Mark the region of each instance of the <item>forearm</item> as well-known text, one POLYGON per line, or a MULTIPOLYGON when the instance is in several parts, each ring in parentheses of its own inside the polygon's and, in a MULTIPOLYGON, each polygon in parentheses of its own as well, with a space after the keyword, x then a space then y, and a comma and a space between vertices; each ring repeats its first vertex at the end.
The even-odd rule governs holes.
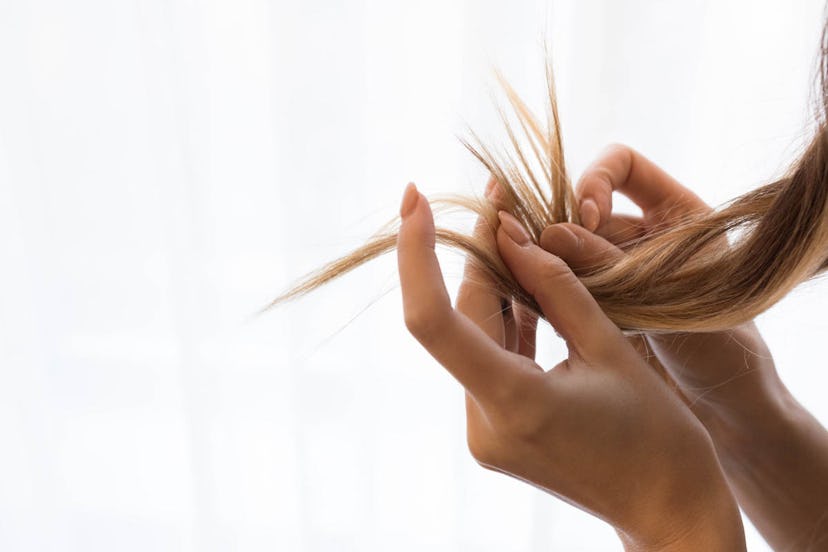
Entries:
POLYGON ((818 550, 828 546, 828 432, 790 394, 779 381, 765 396, 756 398, 748 411, 735 409, 708 421, 707 426, 728 479, 741 506, 768 543, 776 550, 818 550))

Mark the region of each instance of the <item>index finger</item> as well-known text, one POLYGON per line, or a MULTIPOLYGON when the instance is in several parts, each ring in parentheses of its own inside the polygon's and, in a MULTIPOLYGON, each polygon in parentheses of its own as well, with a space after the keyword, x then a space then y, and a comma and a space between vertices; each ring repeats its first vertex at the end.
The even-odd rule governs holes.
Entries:
POLYGON ((677 215, 685 214, 693 210, 709 208, 700 198, 651 161, 630 147, 619 145, 614 145, 607 149, 582 175, 576 187, 576 194, 581 203, 580 214, 586 228, 592 231, 608 221, 612 210, 612 192, 617 191, 625 195, 641 208, 645 215, 668 210, 677 215))
POLYGON ((398 239, 398 263, 406 325, 415 338, 476 398, 491 396, 514 378, 526 374, 516 356, 500 347, 468 318, 452 309, 435 251, 435 230, 431 211, 427 200, 416 189, 413 184, 409 184, 404 197, 401 212, 402 221, 398 239))

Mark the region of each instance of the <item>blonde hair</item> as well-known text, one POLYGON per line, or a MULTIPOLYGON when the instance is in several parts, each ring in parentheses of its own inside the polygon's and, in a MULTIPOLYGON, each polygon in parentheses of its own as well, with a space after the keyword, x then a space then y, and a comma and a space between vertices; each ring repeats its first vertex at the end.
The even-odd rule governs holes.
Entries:
MULTIPOLYGON (((625 258, 603 264, 599 262, 580 278, 611 320, 624 330, 654 332, 721 331, 750 320, 780 300, 798 284, 825 270, 828 239, 828 128, 826 124, 826 62, 828 33, 823 32, 819 70, 820 100, 816 132, 804 152, 781 179, 754 190, 709 213, 696 213, 685 217, 668 228, 656 230, 625 246, 625 258)), ((536 242, 545 227, 560 222, 579 223, 577 201, 565 167, 553 74, 547 63, 548 104, 545 122, 534 116, 509 84, 497 75, 521 131, 500 111, 511 152, 494 152, 473 134, 463 144, 486 167, 501 190, 501 207, 517 217, 536 242)), ((395 219, 358 249, 326 265, 271 302, 266 309, 309 292, 396 247, 399 219, 395 219)), ((535 300, 520 287, 495 250, 460 232, 437 227, 436 242, 463 251, 496 281, 496 294, 513 299, 543 317, 535 300)), ((498 225, 495 206, 484 198, 452 197, 430 201, 438 210, 458 208, 471 210, 486 218, 493 229, 498 225)))

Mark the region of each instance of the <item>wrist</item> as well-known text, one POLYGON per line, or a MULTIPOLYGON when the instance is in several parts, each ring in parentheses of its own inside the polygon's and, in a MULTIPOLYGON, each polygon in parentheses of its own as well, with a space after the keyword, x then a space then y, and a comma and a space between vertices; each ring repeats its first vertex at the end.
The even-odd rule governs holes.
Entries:
MULTIPOLYGON (((672 455, 664 477, 651 488, 643 507, 638 510, 638 515, 627 519, 627 524, 615 528, 628 552, 667 551, 671 552, 704 550, 712 552, 721 551, 739 551, 745 549, 744 532, 740 511, 717 457, 711 439, 699 424, 698 439, 686 439, 678 455, 672 455)), ((634 511, 631 504, 630 513, 634 511)))
POLYGON ((654 533, 626 533, 618 531, 626 552, 693 552, 701 550, 712 552, 736 552, 746 550, 743 525, 738 507, 722 476, 720 484, 716 485, 716 492, 708 494, 705 501, 691 513, 675 511, 671 513, 666 511, 655 512, 661 518, 659 522, 660 530, 654 533))
POLYGON ((715 441, 735 427, 755 423, 756 417, 765 417, 770 412, 779 408, 779 401, 787 396, 787 391, 778 376, 771 353, 754 324, 749 323, 728 331, 705 334, 689 334, 679 338, 669 335, 648 335, 648 341, 653 351, 675 382, 695 415, 704 425, 715 441))
POLYGON ((742 416, 720 416, 717 420, 714 440, 719 459, 743 509, 768 543, 776 550, 795 550, 818 547, 817 542, 828 543, 828 533, 825 529, 824 518, 828 500, 828 432, 783 386, 778 394, 763 397, 762 410, 752 419, 742 416))
POLYGON ((714 444, 718 457, 726 472, 738 466, 744 466, 749 458, 777 448, 786 435, 791 435, 790 430, 798 425, 802 408, 778 378, 774 377, 772 381, 767 381, 758 389, 754 389, 749 398, 740 396, 735 397, 730 401, 702 407, 696 414, 706 428, 714 444))

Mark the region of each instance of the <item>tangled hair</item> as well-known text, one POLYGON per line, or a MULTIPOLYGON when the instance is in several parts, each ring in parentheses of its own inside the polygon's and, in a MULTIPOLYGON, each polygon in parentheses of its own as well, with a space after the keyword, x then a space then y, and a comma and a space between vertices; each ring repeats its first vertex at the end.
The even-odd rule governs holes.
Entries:
MULTIPOLYGON (((822 32, 818 78, 819 97, 816 130, 808 145, 782 178, 752 191, 711 212, 688 215, 669 227, 655 230, 624 246, 626 257, 604 264, 598 263, 580 279, 612 321, 624 330, 654 332, 720 331, 747 322, 783 298, 794 286, 828 269, 828 25, 822 32)), ((490 173, 501 191, 502 207, 516 217, 536 242, 545 227, 560 222, 579 223, 577 201, 565 167, 552 69, 546 64, 548 103, 545 123, 538 120, 502 76, 497 76, 517 120, 517 127, 500 111, 511 149, 507 152, 491 150, 471 132, 471 139, 461 141, 490 173)), ((505 298, 511 298, 544 317, 533 297, 523 290, 503 263, 497 251, 458 231, 437 227, 436 242, 463 251, 496 282, 496 292, 505 298)), ((397 246, 398 217, 361 247, 309 275, 270 304, 266 309, 307 293, 397 246)), ((494 229, 498 225, 495 206, 485 198, 451 197, 430 201, 438 211, 458 208, 471 210, 486 218, 494 229)))

